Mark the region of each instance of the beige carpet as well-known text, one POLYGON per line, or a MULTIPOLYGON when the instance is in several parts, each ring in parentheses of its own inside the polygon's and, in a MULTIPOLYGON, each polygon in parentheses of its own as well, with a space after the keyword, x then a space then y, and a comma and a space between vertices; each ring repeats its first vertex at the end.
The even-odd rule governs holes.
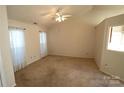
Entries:
POLYGON ((21 70, 15 73, 16 83, 19 88, 19 86, 26 87, 63 87, 84 87, 89 87, 114 86, 124 86, 124 84, 121 82, 117 80, 111 80, 107 78, 110 77, 106 75, 99 71, 93 59, 74 58, 70 57, 54 56, 47 56, 45 58, 33 63, 21 70))

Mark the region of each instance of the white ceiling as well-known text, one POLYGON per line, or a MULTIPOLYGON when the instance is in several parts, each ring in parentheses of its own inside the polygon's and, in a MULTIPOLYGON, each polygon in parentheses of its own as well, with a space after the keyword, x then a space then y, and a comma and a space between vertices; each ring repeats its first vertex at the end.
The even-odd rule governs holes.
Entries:
POLYGON ((65 14, 71 14, 72 16, 73 17, 66 20, 72 20, 74 18, 80 19, 79 18, 88 22, 94 25, 96 25, 106 18, 117 15, 122 14, 124 13, 124 6, 115 5, 111 6, 113 5, 101 5, 97 6, 85 5, 62 5, 64 6, 58 5, 59 6, 55 5, 39 5, 41 6, 37 5, 10 5, 12 6, 7 6, 8 14, 9 19, 13 19, 22 21, 32 23, 37 22, 39 26, 44 26, 48 27, 53 24, 56 23, 52 16, 54 16, 56 12, 57 9, 60 8, 62 9, 64 15, 65 14))

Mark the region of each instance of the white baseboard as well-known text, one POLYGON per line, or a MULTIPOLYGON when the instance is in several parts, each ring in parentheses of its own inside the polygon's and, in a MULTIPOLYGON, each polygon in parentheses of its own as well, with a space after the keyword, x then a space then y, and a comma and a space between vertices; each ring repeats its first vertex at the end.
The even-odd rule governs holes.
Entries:
POLYGON ((16 85, 16 83, 11 86, 11 87, 15 87, 16 85))
POLYGON ((16 85, 16 83, 15 83, 11 85, 4 85, 1 87, 15 87, 16 85))
POLYGON ((59 56, 68 57, 79 58, 83 58, 94 59, 95 61, 94 57, 89 57, 77 56, 65 55, 53 54, 49 54, 46 56, 59 56))
MULTIPOLYGON (((100 71, 110 76, 112 76, 112 74, 104 71, 101 69, 99 69, 100 71)), ((123 82, 124 82, 124 78, 123 80, 120 76, 120 79, 117 80, 119 80, 123 82)))

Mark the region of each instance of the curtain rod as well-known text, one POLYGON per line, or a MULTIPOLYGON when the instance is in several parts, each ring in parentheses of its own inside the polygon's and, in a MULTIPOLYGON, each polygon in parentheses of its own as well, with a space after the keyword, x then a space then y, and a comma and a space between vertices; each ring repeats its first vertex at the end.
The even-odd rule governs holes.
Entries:
POLYGON ((26 30, 26 28, 21 27, 9 26, 9 28, 13 28, 20 29, 26 30))
POLYGON ((40 31, 38 32, 42 32, 44 31, 40 31))

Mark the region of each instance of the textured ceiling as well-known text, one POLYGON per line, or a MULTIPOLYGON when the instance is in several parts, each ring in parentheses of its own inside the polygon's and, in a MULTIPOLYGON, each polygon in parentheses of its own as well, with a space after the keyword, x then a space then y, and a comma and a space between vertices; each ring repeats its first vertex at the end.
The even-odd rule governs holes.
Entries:
POLYGON ((58 8, 61 8, 64 15, 65 14, 71 14, 72 16, 73 17, 66 19, 69 20, 73 20, 73 18, 79 19, 80 20, 85 21, 91 24, 96 25, 106 18, 121 14, 123 14, 124 12, 124 6, 116 5, 102 5, 96 6, 92 5, 94 6, 88 5, 64 5, 62 6, 58 5, 60 6, 54 5, 39 5, 41 6, 33 5, 24 5, 26 6, 18 5, 10 5, 12 6, 7 6, 8 14, 9 19, 13 19, 22 21, 32 23, 37 22, 39 26, 43 26, 48 27, 53 24, 56 23, 54 19, 53 18, 53 17, 55 14, 58 8))

